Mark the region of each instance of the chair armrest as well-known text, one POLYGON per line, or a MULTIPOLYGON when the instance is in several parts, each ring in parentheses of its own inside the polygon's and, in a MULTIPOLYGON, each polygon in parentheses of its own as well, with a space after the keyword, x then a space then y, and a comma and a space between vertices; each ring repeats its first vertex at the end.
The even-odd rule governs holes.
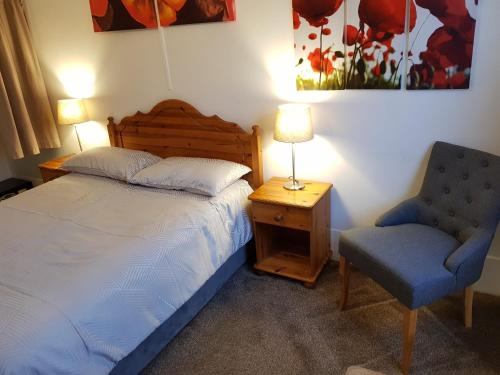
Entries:
POLYGON ((379 227, 391 226, 409 223, 416 223, 418 215, 419 209, 419 199, 415 197, 402 202, 398 205, 387 212, 377 219, 375 225, 379 227))
POLYGON ((453 253, 449 255, 445 263, 445 267, 452 273, 456 273, 462 264, 472 258, 478 258, 485 257, 488 251, 492 241, 493 233, 482 228, 475 233, 457 249, 453 253))

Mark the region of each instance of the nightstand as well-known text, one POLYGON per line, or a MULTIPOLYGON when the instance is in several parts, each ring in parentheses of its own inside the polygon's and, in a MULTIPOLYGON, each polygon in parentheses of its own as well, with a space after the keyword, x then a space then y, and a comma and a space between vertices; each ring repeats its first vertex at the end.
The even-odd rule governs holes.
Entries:
POLYGON ((275 177, 266 183, 248 197, 252 202, 252 213, 256 245, 257 261, 254 267, 259 272, 266 272, 302 281, 306 287, 314 287, 320 273, 330 256, 330 191, 333 185, 326 183, 303 181, 306 189, 298 191, 290 191, 283 188, 283 184, 289 180, 275 177))
POLYGON ((64 162, 69 159, 73 156, 73 154, 54 159, 41 164, 38 166, 44 183, 48 182, 65 175, 71 172, 62 170, 61 167, 64 162))

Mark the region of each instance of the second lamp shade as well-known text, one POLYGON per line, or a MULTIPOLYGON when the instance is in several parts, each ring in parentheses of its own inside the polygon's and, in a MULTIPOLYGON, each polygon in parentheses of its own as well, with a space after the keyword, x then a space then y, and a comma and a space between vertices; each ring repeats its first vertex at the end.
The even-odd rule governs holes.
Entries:
POLYGON ((305 104, 286 104, 278 107, 278 112, 274 132, 274 138, 276 141, 288 143, 296 143, 305 142, 313 139, 313 130, 310 106, 305 104))

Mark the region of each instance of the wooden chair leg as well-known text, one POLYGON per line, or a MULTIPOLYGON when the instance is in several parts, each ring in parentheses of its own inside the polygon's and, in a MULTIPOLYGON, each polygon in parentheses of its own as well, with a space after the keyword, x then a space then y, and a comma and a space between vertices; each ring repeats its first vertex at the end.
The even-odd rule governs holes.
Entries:
POLYGON ((401 363, 401 369, 404 375, 408 375, 411 367, 413 348, 414 340, 416 331, 417 317, 418 310, 411 310, 405 307, 403 325, 403 355, 401 363))
POLYGON ((466 328, 472 328, 473 314, 473 305, 474 291, 472 287, 468 287, 465 289, 464 296, 464 323, 466 328))
POLYGON ((339 305, 339 310, 344 311, 347 305, 349 289, 350 269, 350 265, 345 257, 341 256, 340 259, 340 265, 339 270, 341 281, 341 295, 339 305))

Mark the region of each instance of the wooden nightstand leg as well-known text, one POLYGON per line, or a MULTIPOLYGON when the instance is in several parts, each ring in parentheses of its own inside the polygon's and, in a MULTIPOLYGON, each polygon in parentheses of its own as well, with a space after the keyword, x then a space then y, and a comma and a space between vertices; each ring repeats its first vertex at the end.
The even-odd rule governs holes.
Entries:
POLYGON ((254 271, 254 274, 260 277, 260 276, 264 276, 266 274, 265 272, 254 268, 253 273, 254 271))
POLYGON ((348 299, 349 286, 350 272, 350 265, 348 261, 345 257, 341 256, 340 259, 340 263, 339 270, 341 282, 341 295, 339 305, 339 310, 344 311, 347 305, 348 299))

